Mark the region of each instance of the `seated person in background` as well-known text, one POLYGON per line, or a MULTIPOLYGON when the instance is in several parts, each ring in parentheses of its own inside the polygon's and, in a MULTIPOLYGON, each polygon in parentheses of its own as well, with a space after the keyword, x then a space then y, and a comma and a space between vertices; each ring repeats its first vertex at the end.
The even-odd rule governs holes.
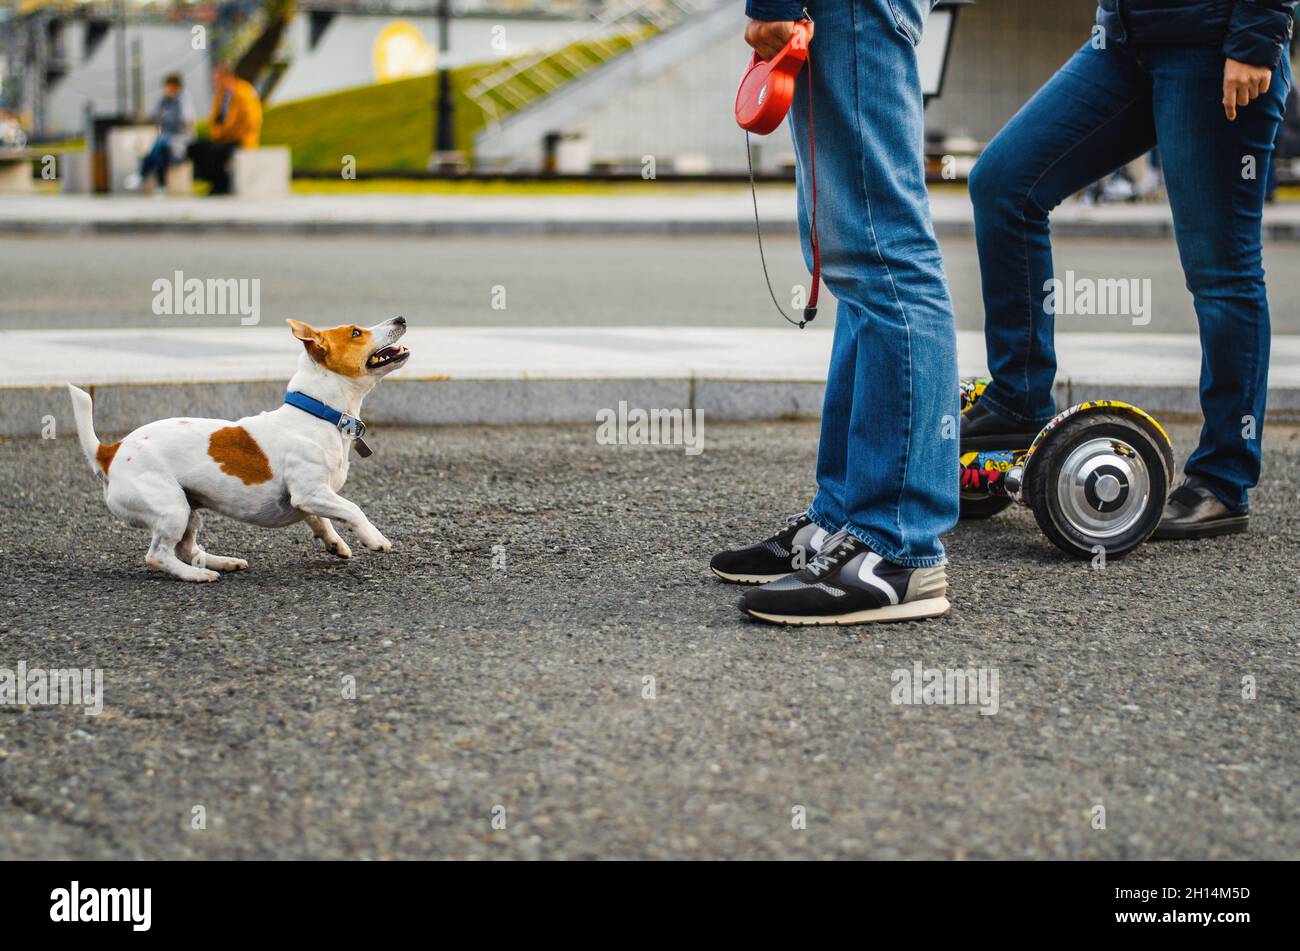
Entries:
POLYGON ((211 194, 217 195, 230 193, 230 160, 235 149, 255 149, 259 144, 262 121, 262 111, 258 95, 250 83, 237 77, 229 66, 219 65, 213 69, 214 98, 210 126, 210 141, 195 142, 189 149, 196 177, 209 181, 212 185, 211 194))
POLYGON ((158 137, 150 150, 142 159, 139 174, 128 179, 128 186, 134 190, 141 187, 152 174, 156 177, 160 194, 165 189, 167 173, 170 166, 185 159, 193 131, 195 118, 193 108, 188 97, 182 90, 182 77, 174 72, 166 76, 163 82, 163 94, 151 119, 160 127, 158 137))

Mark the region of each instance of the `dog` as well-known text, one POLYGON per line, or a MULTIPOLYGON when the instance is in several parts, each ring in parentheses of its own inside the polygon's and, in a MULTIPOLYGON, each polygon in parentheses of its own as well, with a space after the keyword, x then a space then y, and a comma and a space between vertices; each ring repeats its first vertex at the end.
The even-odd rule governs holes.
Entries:
POLYGON ((283 527, 303 520, 331 554, 348 559, 353 554, 331 522, 346 524, 368 550, 389 552, 393 546, 354 503, 338 495, 347 478, 351 448, 368 455, 359 414, 363 399, 384 376, 406 363, 411 351, 396 344, 406 331, 406 320, 399 316, 371 327, 345 326, 320 331, 296 319, 287 322, 303 349, 283 407, 235 421, 200 418, 170 418, 144 425, 116 443, 102 444, 94 432, 92 398, 69 383, 79 443, 93 472, 102 480, 105 502, 112 513, 132 526, 149 529, 153 536, 145 559, 147 566, 190 582, 214 582, 225 572, 247 569, 245 559, 208 554, 199 546, 200 510, 207 509, 243 522, 266 527, 283 527))

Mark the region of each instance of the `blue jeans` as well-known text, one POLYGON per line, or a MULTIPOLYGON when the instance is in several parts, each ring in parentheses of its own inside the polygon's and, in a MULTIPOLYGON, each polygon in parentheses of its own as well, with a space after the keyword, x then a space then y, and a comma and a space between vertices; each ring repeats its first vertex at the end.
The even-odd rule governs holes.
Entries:
POLYGON ((169 139, 164 136, 159 136, 150 150, 142 159, 140 173, 142 179, 147 181, 151 174, 156 175, 159 187, 165 187, 166 183, 167 172, 172 162, 172 153, 169 139))
POLYGON ((923 160, 923 104, 915 47, 932 0, 813 0, 807 7, 817 26, 808 63, 796 85, 791 124, 797 160, 800 231, 810 264, 809 220, 811 205, 809 123, 816 127, 817 216, 824 280, 838 302, 817 462, 818 490, 808 514, 827 531, 847 530, 891 563, 921 567, 945 562, 940 536, 955 524, 958 516, 958 382, 954 315, 930 216, 923 160), (813 115, 809 117, 809 81, 812 85, 813 115))
POLYGON ((1134 47, 1112 44, 1104 50, 1086 44, 997 135, 976 164, 970 180, 984 297, 988 362, 994 381, 981 398, 1002 415, 1036 425, 1053 415, 1052 388, 1056 367, 1053 339, 1054 315, 1044 301, 1053 270, 1048 215, 1063 199, 1158 145, 1186 282, 1193 295, 1202 346, 1200 397, 1204 420, 1200 443, 1184 468, 1234 511, 1247 508, 1247 490, 1259 481, 1271 327, 1261 257, 1261 222, 1265 185, 1292 72, 1285 51, 1268 93, 1238 111, 1236 122, 1227 121, 1221 103, 1225 57, 1217 47, 1134 47))

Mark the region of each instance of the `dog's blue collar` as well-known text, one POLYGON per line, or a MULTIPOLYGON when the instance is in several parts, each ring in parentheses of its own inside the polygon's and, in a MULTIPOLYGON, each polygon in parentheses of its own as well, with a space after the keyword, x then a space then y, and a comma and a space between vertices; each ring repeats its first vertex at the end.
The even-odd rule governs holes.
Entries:
POLYGON ((290 391, 285 394, 284 402, 333 425, 342 433, 353 440, 358 452, 363 456, 367 456, 371 453, 363 438, 367 428, 362 420, 342 412, 299 391, 290 391))
POLYGON ((295 407, 332 424, 344 434, 352 438, 358 438, 364 435, 366 427, 360 419, 341 412, 299 391, 290 391, 285 394, 285 403, 295 407))

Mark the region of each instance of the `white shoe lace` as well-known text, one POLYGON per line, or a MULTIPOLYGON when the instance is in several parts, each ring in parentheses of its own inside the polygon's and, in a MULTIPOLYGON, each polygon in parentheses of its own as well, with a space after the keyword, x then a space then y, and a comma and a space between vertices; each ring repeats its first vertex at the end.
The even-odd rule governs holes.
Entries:
POLYGON ((819 577, 834 567, 840 554, 840 549, 846 541, 851 541, 852 537, 847 531, 841 530, 828 537, 823 543, 818 553, 808 564, 806 569, 809 574, 815 577, 819 577))

